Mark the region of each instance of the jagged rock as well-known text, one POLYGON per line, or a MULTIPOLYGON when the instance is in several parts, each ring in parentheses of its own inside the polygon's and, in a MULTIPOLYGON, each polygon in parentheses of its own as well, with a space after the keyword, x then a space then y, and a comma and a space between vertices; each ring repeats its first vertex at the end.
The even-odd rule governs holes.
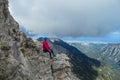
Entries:
POLYGON ((52 62, 52 69, 54 77, 55 80, 71 80, 71 76, 69 75, 71 75, 71 71, 69 62, 69 58, 64 54, 58 54, 56 58, 55 57, 56 60, 52 62))
POLYGON ((6 50, 6 51, 10 50, 11 47, 10 46, 8 42, 2 41, 1 43, 0 41, 0 46, 1 50, 6 50))
POLYGON ((25 41, 27 42, 23 45, 27 48, 35 48, 36 46, 32 39, 30 38, 29 38, 25 41))
POLYGON ((65 54, 61 54, 59 55, 58 53, 56 58, 55 59, 57 60, 52 63, 53 72, 55 72, 65 68, 70 68, 70 65, 68 61, 69 61, 69 59, 65 54))

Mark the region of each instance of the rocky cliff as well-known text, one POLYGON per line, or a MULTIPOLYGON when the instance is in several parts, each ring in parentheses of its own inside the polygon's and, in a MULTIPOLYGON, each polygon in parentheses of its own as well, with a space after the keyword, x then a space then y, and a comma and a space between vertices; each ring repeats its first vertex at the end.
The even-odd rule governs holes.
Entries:
POLYGON ((77 80, 78 78, 73 75, 72 75, 69 62, 69 58, 64 54, 57 55, 53 60, 49 60, 49 57, 47 53, 44 53, 42 52, 41 43, 33 41, 31 38, 27 38, 25 34, 24 33, 19 31, 19 26, 18 24, 13 18, 10 14, 9 10, 8 9, 8 0, 0 0, 0 80, 77 80), (40 44, 37 44, 38 43, 40 44))

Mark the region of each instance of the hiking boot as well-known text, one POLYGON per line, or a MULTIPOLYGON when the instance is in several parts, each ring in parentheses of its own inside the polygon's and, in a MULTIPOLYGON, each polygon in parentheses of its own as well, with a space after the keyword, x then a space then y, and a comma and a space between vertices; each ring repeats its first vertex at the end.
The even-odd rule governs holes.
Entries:
POLYGON ((56 57, 56 55, 53 56, 56 57))
POLYGON ((50 59, 53 59, 53 57, 50 57, 50 59))

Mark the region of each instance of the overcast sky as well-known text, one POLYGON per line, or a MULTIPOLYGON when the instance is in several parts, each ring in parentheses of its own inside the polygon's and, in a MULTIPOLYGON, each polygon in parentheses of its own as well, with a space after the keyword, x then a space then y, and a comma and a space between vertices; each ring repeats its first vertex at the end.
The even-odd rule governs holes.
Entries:
POLYGON ((110 34, 114 35, 115 33, 120 34, 120 0, 9 0, 10 4, 10 9, 11 13, 14 17, 19 23, 19 24, 23 26, 27 29, 31 30, 42 35, 54 35, 66 37, 84 37, 98 37, 105 36, 110 34))

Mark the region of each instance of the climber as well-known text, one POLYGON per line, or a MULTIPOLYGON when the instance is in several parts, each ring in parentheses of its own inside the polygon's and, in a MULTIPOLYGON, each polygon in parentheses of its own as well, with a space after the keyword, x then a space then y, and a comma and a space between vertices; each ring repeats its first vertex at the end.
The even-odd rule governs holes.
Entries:
POLYGON ((45 37, 42 43, 43 51, 45 52, 49 52, 50 58, 51 59, 56 56, 53 51, 50 47, 47 41, 47 38, 45 37))

